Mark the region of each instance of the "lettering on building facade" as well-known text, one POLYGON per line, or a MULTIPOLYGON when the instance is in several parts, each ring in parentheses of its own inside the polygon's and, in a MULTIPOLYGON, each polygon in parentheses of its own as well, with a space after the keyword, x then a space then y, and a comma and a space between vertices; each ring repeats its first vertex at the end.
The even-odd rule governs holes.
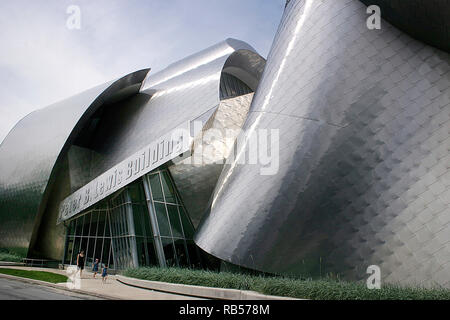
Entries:
POLYGON ((172 131, 156 140, 96 178, 63 200, 60 205, 59 209, 58 224, 72 217, 86 209, 142 176, 171 160, 190 150, 191 141, 189 123, 172 131))

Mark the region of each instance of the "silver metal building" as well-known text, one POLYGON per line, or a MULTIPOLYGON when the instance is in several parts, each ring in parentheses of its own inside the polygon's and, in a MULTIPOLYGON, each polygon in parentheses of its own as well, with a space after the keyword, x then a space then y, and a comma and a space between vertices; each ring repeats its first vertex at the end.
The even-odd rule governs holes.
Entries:
MULTIPOLYGON (((367 8, 361 2, 350 0, 291 0, 288 4, 276 37, 260 84, 254 98, 244 128, 251 133, 263 128, 279 130, 279 171, 273 175, 260 175, 260 165, 231 165, 225 169, 215 190, 210 211, 195 234, 195 241, 201 248, 226 261, 257 270, 289 274, 341 274, 348 279, 365 279, 368 265, 379 265, 383 281, 450 286, 450 55, 414 39, 383 19, 380 31, 366 28, 367 8)), ((430 2, 418 1, 427 13, 435 13, 430 2)), ((239 153, 241 157, 246 157, 249 145, 244 145, 239 153)), ((450 13, 449 2, 440 1, 446 13, 450 13)), ((443 46, 449 43, 449 33, 441 37, 443 46)), ((408 18, 414 8, 398 13, 408 18)), ((442 31, 449 26, 449 19, 441 25, 442 31)))
MULTIPOLYGON (((208 128, 241 127, 246 117, 252 97, 264 69, 265 61, 246 43, 232 39, 227 40, 174 64, 155 74, 142 70, 85 92, 49 107, 33 112, 18 123, 5 139, 0 148, 0 247, 28 249, 28 256, 62 260, 67 264, 73 264, 79 251, 85 250, 88 264, 96 258, 116 269, 132 266, 155 264, 163 266, 195 264, 196 249, 192 241, 194 230, 213 190, 223 165, 204 162, 190 165, 191 143, 208 128)), ((205 156, 217 161, 218 153, 201 152, 205 156)))
POLYGON ((27 248, 29 256, 62 260, 64 264, 73 264, 77 253, 85 249, 90 264, 96 258, 116 269, 144 265, 172 266, 201 265, 201 250, 229 264, 269 273, 316 276, 332 273, 353 280, 365 279, 367 266, 379 265, 384 282, 450 286, 450 54, 450 3, 445 0, 424 1, 376 0, 289 0, 266 63, 247 43, 229 39, 153 74, 147 70, 141 70, 31 114, 18 123, 0 146, 0 248, 27 248), (269 163, 253 159, 252 147, 261 142, 261 132, 268 133, 268 150, 276 170, 267 172, 269 163), (369 28, 367 5, 379 5, 382 16, 380 29, 369 28))

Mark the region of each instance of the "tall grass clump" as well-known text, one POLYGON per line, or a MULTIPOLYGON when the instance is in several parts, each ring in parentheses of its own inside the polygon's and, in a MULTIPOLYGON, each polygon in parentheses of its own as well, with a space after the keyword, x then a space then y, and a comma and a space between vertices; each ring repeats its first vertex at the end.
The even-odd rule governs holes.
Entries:
POLYGON ((22 259, 26 257, 26 253, 22 250, 17 249, 17 250, 6 248, 0 248, 0 261, 13 262, 22 262, 22 259))
POLYGON ((382 286, 380 290, 371 290, 366 288, 365 282, 355 282, 343 281, 338 278, 326 277, 316 280, 284 277, 280 276, 252 275, 236 273, 174 268, 143 267, 124 270, 123 275, 139 279, 210 287, 255 291, 263 294, 315 300, 450 300, 450 290, 442 288, 405 287, 391 284, 382 286))

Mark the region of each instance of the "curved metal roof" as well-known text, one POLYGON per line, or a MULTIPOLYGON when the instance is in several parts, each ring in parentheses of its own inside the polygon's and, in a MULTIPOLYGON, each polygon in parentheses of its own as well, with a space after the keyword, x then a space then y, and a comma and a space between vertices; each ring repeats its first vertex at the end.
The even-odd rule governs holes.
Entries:
POLYGON ((41 110, 35 111, 20 121, 5 139, 0 148, 0 207, 0 246, 12 246, 29 247, 33 250, 43 216, 54 217, 55 204, 75 190, 77 183, 66 186, 55 182, 61 174, 66 174, 68 169, 64 164, 68 150, 74 144, 100 155, 93 163, 79 163, 82 167, 87 165, 92 179, 149 143, 182 123, 193 120, 216 108, 220 101, 220 86, 223 72, 236 76, 254 90, 264 69, 265 60, 259 56, 253 48, 244 42, 232 39, 228 39, 220 43, 170 66, 162 71, 147 77, 148 70, 138 71, 116 81, 109 82, 41 110), (95 130, 91 131, 92 119, 95 119, 95 130), (58 188, 57 192, 50 192, 53 188, 58 188), (51 208, 47 207, 47 203, 51 203, 51 208))
POLYGON ((57 171, 58 161, 64 154, 68 147, 95 111, 104 104, 124 98, 139 91, 142 82, 150 69, 145 69, 130 74, 117 80, 108 82, 45 108, 32 112, 17 123, 15 127, 11 130, 0 146, 0 246, 18 246, 27 247, 31 239, 32 232, 38 228, 40 215, 45 205, 52 183, 53 173, 57 171))
POLYGON ((105 156, 95 166, 92 172, 93 178, 109 169, 158 138, 185 123, 200 118, 218 106, 220 102, 220 92, 221 76, 224 71, 242 80, 251 88, 255 90, 265 65, 265 60, 260 56, 247 43, 233 39, 228 39, 211 47, 171 65, 158 73, 150 74, 145 80, 139 93, 133 97, 122 102, 120 106, 112 110, 103 116, 98 126, 98 131, 92 139, 92 150, 105 156))

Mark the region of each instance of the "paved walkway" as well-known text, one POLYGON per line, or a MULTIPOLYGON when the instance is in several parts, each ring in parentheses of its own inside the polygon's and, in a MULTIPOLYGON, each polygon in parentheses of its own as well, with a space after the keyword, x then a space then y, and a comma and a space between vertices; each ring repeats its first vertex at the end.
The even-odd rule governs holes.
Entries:
MULTIPOLYGON (((102 283, 101 275, 97 275, 96 279, 93 278, 93 274, 84 270, 80 282, 80 286, 78 290, 88 293, 113 299, 140 300, 200 300, 202 299, 178 295, 165 293, 149 290, 132 287, 121 283, 116 280, 115 276, 112 275, 108 276, 106 283, 102 283)), ((23 267, 13 266, 15 267, 0 266, 0 268, 10 268, 26 270, 43 271, 62 274, 68 276, 69 276, 66 270, 62 270, 45 268, 39 268, 23 267)), ((68 289, 67 283, 56 284, 63 289, 68 289)))
POLYGON ((16 280, 5 278, 0 278, 0 300, 98 300, 100 299, 89 295, 85 295, 66 290, 58 289, 41 285, 28 283, 21 280, 16 280))

